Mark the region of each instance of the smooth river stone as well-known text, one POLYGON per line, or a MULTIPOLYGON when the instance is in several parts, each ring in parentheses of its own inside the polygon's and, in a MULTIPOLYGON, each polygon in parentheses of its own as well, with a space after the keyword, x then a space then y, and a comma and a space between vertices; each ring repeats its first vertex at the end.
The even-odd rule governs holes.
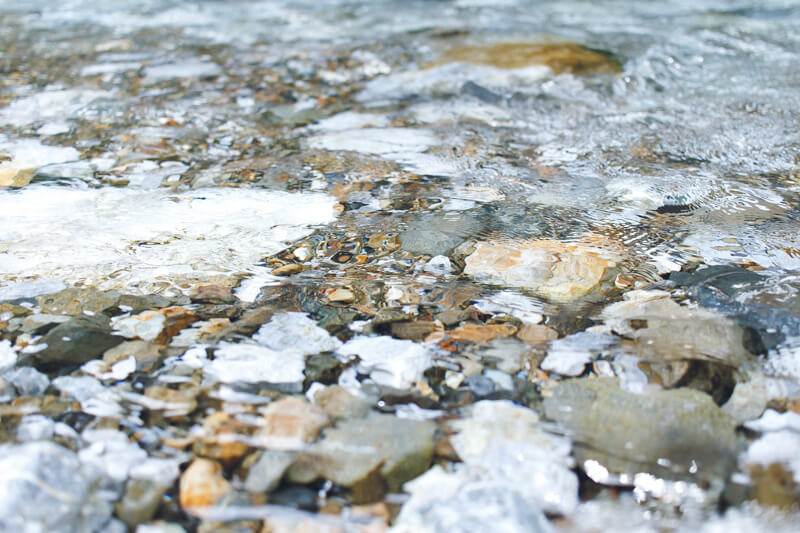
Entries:
POLYGON ((599 477, 598 482, 609 481, 595 474, 599 470, 590 468, 593 460, 612 473, 632 475, 641 472, 649 472, 660 477, 683 477, 691 473, 704 479, 725 475, 735 464, 737 443, 734 431, 736 423, 717 406, 708 395, 691 389, 676 389, 643 394, 636 394, 622 390, 615 379, 602 378, 598 379, 575 379, 562 382, 544 402, 546 416, 562 424, 569 431, 575 442, 577 459, 591 477, 599 477))

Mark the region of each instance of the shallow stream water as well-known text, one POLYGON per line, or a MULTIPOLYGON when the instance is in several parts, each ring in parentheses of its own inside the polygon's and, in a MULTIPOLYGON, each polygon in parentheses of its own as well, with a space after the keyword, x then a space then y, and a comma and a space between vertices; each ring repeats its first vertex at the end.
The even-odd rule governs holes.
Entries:
POLYGON ((11 529, 173 531, 409 531, 797 530, 800 483, 800 4, 789 1, 552 2, 482 1, 7 1, 0 0, 0 419, 10 481, 0 481, 0 524, 11 529), (43 516, 22 496, 35 478, 64 509, 63 519, 43 516), (270 408, 288 397, 308 398, 289 415, 291 428, 275 429, 270 408), (320 390, 344 390, 370 411, 324 405, 320 390), (274 487, 252 481, 260 457, 270 457, 274 487), (217 485, 195 499, 191 472, 217 485), (422 435, 419 446, 403 442, 405 434, 422 435))

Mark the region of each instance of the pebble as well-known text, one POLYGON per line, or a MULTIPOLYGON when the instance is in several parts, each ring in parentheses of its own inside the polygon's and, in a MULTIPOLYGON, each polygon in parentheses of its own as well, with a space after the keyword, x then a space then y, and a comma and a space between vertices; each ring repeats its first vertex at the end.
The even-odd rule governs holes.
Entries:
POLYGON ((116 516, 125 523, 128 527, 133 528, 152 519, 158 508, 166 489, 162 484, 151 480, 141 479, 131 479, 126 485, 122 498, 115 506, 116 516))
POLYGON ((216 461, 196 457, 180 477, 179 486, 180 505, 183 509, 213 505, 223 496, 231 490, 231 484, 222 476, 222 466, 216 461))
POLYGON ((351 303, 355 302, 356 298, 354 293, 350 289, 342 288, 337 288, 332 292, 327 295, 327 297, 330 302, 341 303, 351 303))
POLYGON ((334 385, 321 388, 313 392, 312 401, 334 419, 349 418, 347 419, 362 418, 370 411, 373 402, 362 396, 354 395, 345 388, 338 385, 334 385))
POLYGON ((342 345, 338 339, 332 336, 305 313, 290 312, 286 313, 275 314, 267 324, 262 325, 253 337, 254 341, 273 350, 300 350, 303 354, 310 355, 324 352, 333 351, 342 345))
POLYGON ((553 329, 546 326, 533 324, 526 324, 518 329, 516 337, 523 341, 530 344, 542 344, 555 339, 558 338, 558 333, 553 329))
POLYGON ((255 455, 257 458, 252 465, 248 468, 246 477, 244 483, 244 487, 248 492, 259 493, 272 492, 277 488, 284 474, 295 460, 295 454, 291 452, 274 450, 263 450, 255 455))
POLYGON ((194 443, 193 451, 200 456, 221 461, 226 465, 239 460, 250 450, 248 444, 244 441, 249 432, 247 426, 237 420, 229 413, 218 411, 206 417, 202 424, 203 438, 194 443))
POLYGON ((296 350, 274 351, 256 344, 244 343, 237 344, 221 342, 217 347, 214 353, 214 359, 203 368, 205 376, 224 383, 253 383, 264 382, 282 386, 287 390, 300 392, 304 379, 305 358, 301 352, 296 350))
POLYGON ((494 324, 484 325, 468 324, 451 330, 433 332, 425 338, 426 342, 438 342, 444 339, 449 339, 459 341, 464 341, 484 344, 494 339, 510 337, 518 330, 515 326, 508 324, 494 324))
POLYGON ((260 423, 261 427, 256 431, 254 437, 260 445, 273 450, 292 450, 301 449, 314 441, 321 430, 329 424, 329 418, 325 411, 303 399, 295 397, 286 397, 267 405, 263 412, 263 417, 260 423))
POLYGON ((424 266, 423 271, 439 276, 444 276, 450 274, 452 271, 452 266, 450 260, 447 256, 438 255, 431 258, 424 266))
POLYGON ((464 273, 483 283, 530 289, 544 298, 559 302, 568 302, 582 297, 597 289, 616 264, 612 254, 589 244, 579 243, 562 243, 551 240, 537 240, 512 243, 478 242, 473 253, 466 258, 464 273))

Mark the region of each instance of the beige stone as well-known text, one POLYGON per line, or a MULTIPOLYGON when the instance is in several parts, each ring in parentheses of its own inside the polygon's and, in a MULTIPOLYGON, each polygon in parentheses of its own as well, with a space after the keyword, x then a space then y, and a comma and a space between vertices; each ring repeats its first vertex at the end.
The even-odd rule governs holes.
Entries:
POLYGON ((194 451, 198 455, 215 459, 228 463, 241 459, 248 452, 249 447, 244 441, 249 432, 249 428, 228 413, 219 411, 207 416, 203 423, 204 437, 194 444, 194 451))
POLYGON ((561 302, 571 301, 587 295, 598 287, 609 269, 616 265, 616 253, 595 245, 590 239, 578 242, 564 243, 552 240, 538 240, 507 243, 503 242, 480 242, 476 244, 475 251, 466 258, 464 273, 480 282, 529 289, 546 299, 561 302))
POLYGON ((519 329, 517 333, 517 338, 527 343, 534 344, 540 344, 545 343, 558 337, 558 333, 551 328, 542 325, 526 324, 519 329))
POLYGON ((215 503, 231 489, 230 483, 223 477, 222 468, 219 462, 201 458, 196 458, 181 476, 179 483, 179 499, 181 507, 186 508, 209 506, 215 503))
POLYGON ((509 337, 513 335, 516 331, 516 327, 508 324, 501 324, 479 325, 470 324, 451 330, 433 332, 424 339, 428 342, 432 341, 437 342, 443 339, 449 339, 459 341, 464 341, 478 343, 486 343, 493 339, 509 337))
POLYGON ((352 303, 355 301, 355 297, 354 293, 350 290, 345 288, 338 288, 328 295, 328 300, 332 302, 345 303, 352 303))
POLYGON ((19 168, 11 164, 7 163, 4 165, 0 165, 0 186, 5 187, 23 187, 29 183, 33 176, 33 169, 27 168, 19 168))
POLYGON ((262 425, 255 433, 256 442, 269 449, 284 450, 300 449, 315 441, 320 431, 330 423, 329 417, 324 411, 305 400, 295 397, 287 397, 267 405, 264 411, 262 425))

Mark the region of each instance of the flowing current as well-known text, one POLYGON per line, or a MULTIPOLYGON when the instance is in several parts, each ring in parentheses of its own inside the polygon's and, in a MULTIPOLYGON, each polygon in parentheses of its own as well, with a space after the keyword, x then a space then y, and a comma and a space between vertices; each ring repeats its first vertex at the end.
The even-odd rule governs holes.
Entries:
MULTIPOLYGON (((135 471, 131 457, 170 462, 173 471, 141 521, 111 506, 85 482, 83 502, 57 526, 31 508, 15 514, 12 484, 0 486, 0 524, 80 531, 119 527, 204 529, 220 523, 266 531, 300 531, 298 523, 319 531, 524 531, 795 530, 800 496, 800 18, 800 3, 786 0, 602 1, 451 0, 181 1, 0 1, 0 355, 3 447, 39 468, 50 465, 29 447, 43 439, 68 448, 53 469, 98 467, 121 499, 135 480, 160 477, 135 471), (293 395, 321 410, 320 390, 337 387, 368 403, 365 429, 389 443, 408 418, 432 428, 425 464, 405 477, 390 469, 402 445, 380 457, 380 490, 352 473, 361 468, 327 449, 370 447, 348 433, 353 416, 324 412, 325 423, 286 452, 282 436, 263 436, 265 408, 293 395), (128 351, 69 357, 74 330, 46 343, 52 331, 94 316, 128 351), (185 505, 189 474, 199 461, 215 461, 229 490, 204 513, 185 505), (244 448, 233 458, 209 452, 196 435, 217 431, 211 411, 244 448), (274 487, 250 490, 254 462, 271 452, 285 462, 274 487), (95 457, 99 433, 113 427, 123 440, 109 437, 130 466, 108 475, 111 458, 95 457), (44 398, 59 397, 73 404, 49 414, 44 398), (50 294, 84 295, 59 308, 50 294), (76 379, 91 379, 94 388, 76 397, 76 379), (178 403, 184 421, 166 415, 178 403), (378 502, 386 514, 358 507, 378 502), (140 446, 124 439, 144 433, 140 446)), ((55 495, 74 490, 57 476, 16 467, 20 481, 36 475, 55 495)))

